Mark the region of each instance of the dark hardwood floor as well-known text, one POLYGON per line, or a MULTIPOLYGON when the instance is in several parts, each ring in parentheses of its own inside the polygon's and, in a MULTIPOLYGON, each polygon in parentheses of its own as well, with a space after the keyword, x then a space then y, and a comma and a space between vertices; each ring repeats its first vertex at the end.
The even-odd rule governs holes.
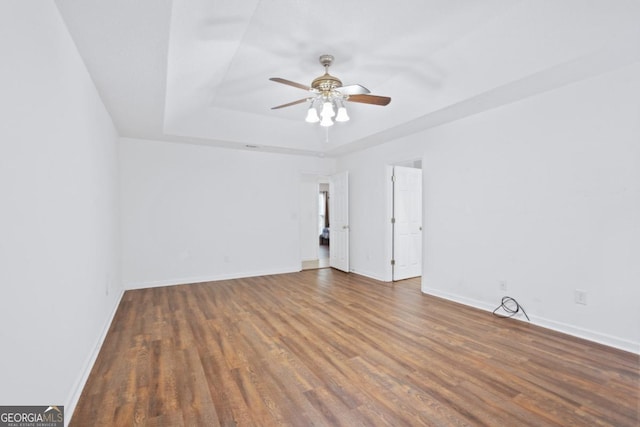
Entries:
POLYGON ((290 274, 130 291, 126 292, 70 423, 74 426, 268 426, 272 425, 391 426, 639 426, 640 356, 585 341, 511 319, 499 319, 489 313, 419 293, 419 280, 385 283, 327 268, 290 274))

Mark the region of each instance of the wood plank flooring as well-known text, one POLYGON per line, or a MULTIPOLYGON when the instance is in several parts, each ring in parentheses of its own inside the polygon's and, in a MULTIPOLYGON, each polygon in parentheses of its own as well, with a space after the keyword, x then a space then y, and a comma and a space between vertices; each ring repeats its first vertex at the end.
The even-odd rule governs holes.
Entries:
POLYGON ((324 426, 639 426, 640 356, 585 341, 514 320, 499 319, 488 313, 419 293, 419 280, 385 283, 327 268, 290 274, 130 291, 126 292, 69 425, 74 426, 324 426))

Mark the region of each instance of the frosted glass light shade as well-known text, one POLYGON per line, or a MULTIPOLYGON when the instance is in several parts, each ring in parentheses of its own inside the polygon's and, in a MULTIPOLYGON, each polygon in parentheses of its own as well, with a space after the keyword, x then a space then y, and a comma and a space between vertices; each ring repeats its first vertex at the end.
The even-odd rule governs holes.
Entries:
POLYGON ((343 106, 341 106, 338 110, 335 120, 335 121, 340 122, 345 122, 350 120, 349 116, 348 116, 346 108, 343 106))
POLYGON ((322 119, 320 122, 320 126, 327 127, 332 126, 333 124, 333 122, 330 116, 326 115, 322 115, 322 119))
POLYGON ((329 118, 336 116, 331 102, 325 102, 324 101, 322 110, 320 114, 323 119, 326 117, 329 118))
POLYGON ((310 107, 308 110, 305 120, 306 122, 311 123, 316 123, 320 121, 320 119, 317 113, 317 111, 314 107, 310 107))

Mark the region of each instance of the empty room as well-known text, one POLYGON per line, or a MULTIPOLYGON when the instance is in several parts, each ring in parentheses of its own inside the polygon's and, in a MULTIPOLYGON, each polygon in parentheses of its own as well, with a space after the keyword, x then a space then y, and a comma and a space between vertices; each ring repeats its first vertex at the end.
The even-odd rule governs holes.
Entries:
POLYGON ((0 425, 141 426, 637 426, 640 421, 640 5, 637 0, 409 0, 405 1, 209 0, 1 0, 0 5, 0 287, 0 425))

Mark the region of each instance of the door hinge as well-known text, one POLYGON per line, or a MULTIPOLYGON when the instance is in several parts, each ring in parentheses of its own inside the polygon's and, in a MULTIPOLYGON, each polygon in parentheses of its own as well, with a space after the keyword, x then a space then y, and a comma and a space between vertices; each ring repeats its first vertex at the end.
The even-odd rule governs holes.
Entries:
POLYGON ((396 176, 394 175, 391 176, 391 181, 394 182, 396 181, 396 176))
POLYGON ((391 265, 394 266, 395 264, 395 260, 392 259, 391 261, 391 265))
POLYGON ((395 218, 391 218, 391 223, 394 224, 395 224, 395 218))

